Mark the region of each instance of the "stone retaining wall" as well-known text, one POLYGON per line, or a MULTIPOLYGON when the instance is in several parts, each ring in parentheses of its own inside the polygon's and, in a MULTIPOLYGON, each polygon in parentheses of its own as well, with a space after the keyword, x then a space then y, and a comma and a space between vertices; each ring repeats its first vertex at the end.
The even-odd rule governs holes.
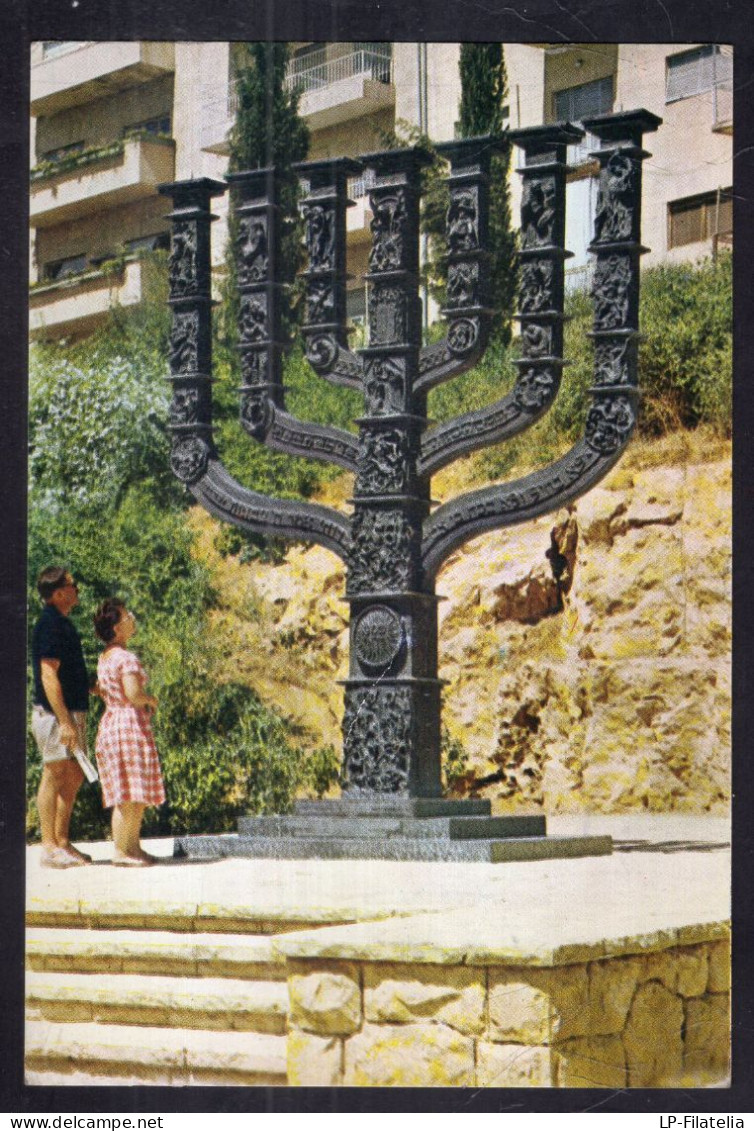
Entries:
POLYGON ((289 1017, 288 1074, 289 1085, 331 1086, 604 1087, 608 1088, 702 1086, 722 1081, 728 1072, 730 1036, 730 945, 726 939, 546 968, 516 965, 444 965, 414 961, 402 963, 317 958, 288 958, 289 1017))

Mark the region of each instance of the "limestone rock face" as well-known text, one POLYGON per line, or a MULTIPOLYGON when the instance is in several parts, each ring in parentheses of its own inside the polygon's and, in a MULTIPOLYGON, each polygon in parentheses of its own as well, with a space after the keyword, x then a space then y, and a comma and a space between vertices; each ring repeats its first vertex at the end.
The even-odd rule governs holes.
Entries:
MULTIPOLYGON (((455 794, 492 798, 495 811, 724 813, 729 802, 731 574, 730 463, 720 462, 618 469, 570 509, 509 530, 483 535, 453 554, 438 577, 440 676, 445 682, 443 719, 451 738, 462 743, 468 763, 451 784, 455 794)), ((282 564, 222 562, 232 594, 221 630, 226 632, 228 656, 238 657, 238 671, 260 695, 309 733, 315 743, 341 744, 342 690, 335 682, 346 675, 348 638, 343 569, 337 559, 322 548, 293 547, 282 564)))

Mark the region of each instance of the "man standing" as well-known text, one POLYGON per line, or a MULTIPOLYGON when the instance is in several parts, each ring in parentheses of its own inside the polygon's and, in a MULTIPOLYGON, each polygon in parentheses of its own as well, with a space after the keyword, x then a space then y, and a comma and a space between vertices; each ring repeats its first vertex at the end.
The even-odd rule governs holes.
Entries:
POLYGON ((59 567, 49 567, 41 572, 36 586, 45 605, 32 634, 32 658, 34 682, 34 703, 32 717, 32 732, 43 760, 43 770, 37 799, 42 841, 42 866, 53 868, 66 868, 90 863, 91 859, 70 844, 69 829, 73 806, 84 775, 73 753, 76 746, 86 752, 86 715, 89 695, 88 680, 79 634, 68 618, 71 611, 78 603, 78 588, 69 572, 59 567))

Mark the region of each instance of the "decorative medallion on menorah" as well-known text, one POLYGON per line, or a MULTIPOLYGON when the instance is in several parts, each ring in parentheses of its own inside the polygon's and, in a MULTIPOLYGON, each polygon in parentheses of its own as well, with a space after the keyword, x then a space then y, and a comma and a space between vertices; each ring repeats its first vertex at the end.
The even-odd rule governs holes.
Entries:
POLYGON ((554 404, 563 374, 566 153, 584 132, 568 123, 511 131, 501 140, 480 137, 437 146, 449 167, 449 205, 446 219, 448 271, 445 339, 422 348, 419 260, 420 173, 430 156, 419 147, 303 164, 298 170, 308 186, 303 205, 307 247, 305 344, 307 360, 324 380, 361 391, 364 405, 356 433, 295 419, 286 411, 282 369, 279 181, 273 168, 228 175, 238 219, 236 257, 240 306, 241 420, 251 439, 283 452, 333 462, 355 475, 351 516, 317 504, 267 498, 231 478, 213 445, 211 411, 210 202, 227 186, 205 179, 160 187, 174 202, 170 272, 173 471, 210 513, 247 531, 323 544, 342 559, 347 570, 346 599, 350 606, 350 654, 343 725, 342 798, 298 804, 293 816, 242 818, 237 838, 184 838, 180 852, 498 860, 609 852, 609 837, 548 838, 543 817, 491 817, 489 801, 443 799, 441 784, 441 682, 438 678, 436 575, 452 551, 480 533, 521 523, 568 505, 600 481, 624 451, 636 421, 640 226, 642 135, 659 127, 660 118, 640 110, 586 119, 582 125, 598 139, 599 186, 593 237, 594 385, 583 438, 555 464, 513 482, 474 491, 436 507, 430 495, 432 474, 465 454, 521 434, 554 404), (512 142, 524 153, 519 262, 520 355, 516 383, 497 403, 433 427, 426 416, 429 390, 473 366, 486 350, 491 324, 488 236, 490 164, 494 151, 512 142), (349 352, 346 325, 346 219, 348 178, 369 170, 372 241, 367 271, 369 346, 349 352))

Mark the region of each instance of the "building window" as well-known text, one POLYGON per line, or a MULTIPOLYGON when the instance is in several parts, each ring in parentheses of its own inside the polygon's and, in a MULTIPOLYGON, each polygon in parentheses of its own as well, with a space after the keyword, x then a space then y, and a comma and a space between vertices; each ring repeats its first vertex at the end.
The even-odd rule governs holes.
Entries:
MULTIPOLYGON (((612 111, 614 95, 613 76, 607 77, 556 92, 553 98, 555 119, 559 121, 564 120, 577 124, 583 119, 612 111)), ((587 133, 581 142, 568 148, 568 161, 571 166, 588 165, 592 160, 588 154, 600 147, 599 139, 594 135, 587 133)))
POLYGON ((574 123, 585 118, 612 111, 613 102, 613 75, 601 79, 565 89, 554 93, 554 112, 556 120, 567 120, 574 123))
POLYGON ((125 245, 127 253, 143 251, 170 250, 170 234, 166 232, 141 237, 127 241, 125 245))
POLYGON ((50 262, 45 265, 44 274, 45 279, 49 281, 58 281, 74 275, 79 274, 85 270, 87 266, 87 258, 86 254, 78 254, 80 255, 71 256, 55 261, 50 262))
POLYGON ((668 206, 668 247, 673 248, 706 241, 732 232, 733 221, 732 198, 731 188, 715 192, 670 202, 668 206))
POLYGON ((666 103, 694 96, 711 90, 720 84, 729 83, 732 79, 732 52, 723 50, 717 45, 708 45, 668 57, 666 61, 666 103))
POLYGON ((123 136, 126 138, 134 134, 138 134, 165 135, 170 136, 171 132, 171 119, 169 115, 152 118, 135 123, 130 124, 123 129, 123 136))

